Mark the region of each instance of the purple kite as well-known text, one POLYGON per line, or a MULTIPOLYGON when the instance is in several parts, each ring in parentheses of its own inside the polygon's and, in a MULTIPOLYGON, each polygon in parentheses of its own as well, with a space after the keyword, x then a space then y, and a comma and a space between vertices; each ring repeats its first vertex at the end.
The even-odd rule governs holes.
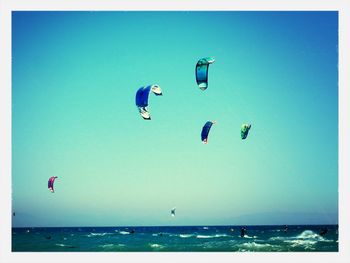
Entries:
POLYGON ((49 190, 53 193, 54 193, 54 189, 53 185, 56 178, 59 178, 57 176, 53 176, 49 178, 48 185, 49 190))

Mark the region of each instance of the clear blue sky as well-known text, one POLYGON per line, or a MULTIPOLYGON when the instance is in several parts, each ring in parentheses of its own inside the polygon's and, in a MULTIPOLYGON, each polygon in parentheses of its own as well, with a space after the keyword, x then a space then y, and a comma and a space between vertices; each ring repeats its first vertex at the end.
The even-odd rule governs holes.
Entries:
POLYGON ((13 12, 12 22, 12 173, 13 209, 16 213, 12 226, 95 226, 150 225, 289 224, 338 223, 338 12, 13 12), (150 96, 151 121, 143 121, 134 103, 137 88, 149 84, 159 84, 165 95, 161 97, 150 96), (197 60, 211 55, 217 61, 209 67, 209 88, 203 92, 196 85, 194 71, 197 60), (212 127, 207 145, 202 144, 200 137, 201 128, 207 120, 216 120, 217 124, 212 127), (247 141, 240 138, 241 123, 252 123, 247 141), (48 177, 57 176, 54 195, 47 188, 48 177), (171 218, 170 209, 177 206, 177 217, 171 218))

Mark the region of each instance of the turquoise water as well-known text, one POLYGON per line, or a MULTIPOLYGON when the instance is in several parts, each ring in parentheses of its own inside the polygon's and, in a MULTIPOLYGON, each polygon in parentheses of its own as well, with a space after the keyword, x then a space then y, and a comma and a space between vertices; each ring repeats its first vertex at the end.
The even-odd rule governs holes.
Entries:
POLYGON ((146 251, 155 252, 167 251, 192 252, 203 252, 212 251, 227 252, 231 251, 242 252, 276 252, 299 251, 313 252, 319 251, 338 252, 338 230, 336 225, 314 225, 310 226, 294 225, 285 230, 285 226, 246 226, 245 237, 241 237, 241 226, 195 226, 173 227, 67 227, 45 228, 12 228, 12 251, 54 252, 111 252, 115 251, 124 252, 142 252, 146 251), (325 227, 327 231, 324 235, 320 234, 325 227))

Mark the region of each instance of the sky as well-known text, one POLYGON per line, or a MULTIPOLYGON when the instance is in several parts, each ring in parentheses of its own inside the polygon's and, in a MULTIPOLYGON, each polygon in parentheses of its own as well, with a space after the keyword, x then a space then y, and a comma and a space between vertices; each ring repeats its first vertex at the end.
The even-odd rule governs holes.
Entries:
POLYGON ((16 214, 12 219, 12 226, 89 226, 206 225, 331 224, 338 223, 338 12, 142 12, 48 12, 14 11, 12 15, 12 208, 16 214), (153 120, 143 121, 135 105, 135 95, 138 87, 156 83, 163 89, 163 96, 149 95, 149 109, 153 120), (201 57, 215 57, 215 62, 209 66, 208 88, 204 91, 199 89, 195 80, 195 64, 201 57), (208 119, 218 121, 212 128, 206 145, 201 142, 200 135, 202 127, 208 119), (240 128, 243 123, 251 123, 252 127, 246 140, 240 139, 240 128), (57 176, 53 195, 46 186, 50 176, 57 176), (176 217, 170 217, 170 210, 176 206, 176 217))

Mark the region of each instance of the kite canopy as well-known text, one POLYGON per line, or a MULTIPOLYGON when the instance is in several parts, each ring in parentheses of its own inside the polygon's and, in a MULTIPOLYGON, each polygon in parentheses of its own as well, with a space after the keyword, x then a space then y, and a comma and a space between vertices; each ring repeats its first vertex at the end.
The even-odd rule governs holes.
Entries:
POLYGON ((162 91, 159 85, 157 85, 153 84, 155 85, 150 85, 139 88, 136 94, 135 101, 135 103, 138 108, 140 115, 146 120, 151 120, 151 117, 149 112, 147 108, 148 104, 149 94, 151 91, 157 96, 161 96, 162 95, 162 91))
POLYGON ((51 192, 54 193, 54 189, 53 185, 54 187, 54 182, 56 178, 58 178, 57 176, 53 176, 49 178, 48 183, 48 187, 51 192))
POLYGON ((208 85, 208 72, 209 64, 211 64, 215 62, 215 59, 210 57, 206 57, 201 59, 197 62, 195 72, 196 76, 196 80, 198 85, 201 90, 203 90, 207 89, 208 85))
POLYGON ((201 139, 203 143, 207 144, 208 140, 209 131, 210 131, 212 125, 216 123, 214 120, 214 122, 210 121, 207 121, 203 127, 202 130, 201 135, 201 139))
POLYGON ((171 211, 171 216, 174 217, 175 216, 175 212, 176 208, 174 207, 171 211))
POLYGON ((249 131, 251 127, 251 124, 243 124, 241 127, 241 137, 242 139, 246 139, 248 135, 249 131))

